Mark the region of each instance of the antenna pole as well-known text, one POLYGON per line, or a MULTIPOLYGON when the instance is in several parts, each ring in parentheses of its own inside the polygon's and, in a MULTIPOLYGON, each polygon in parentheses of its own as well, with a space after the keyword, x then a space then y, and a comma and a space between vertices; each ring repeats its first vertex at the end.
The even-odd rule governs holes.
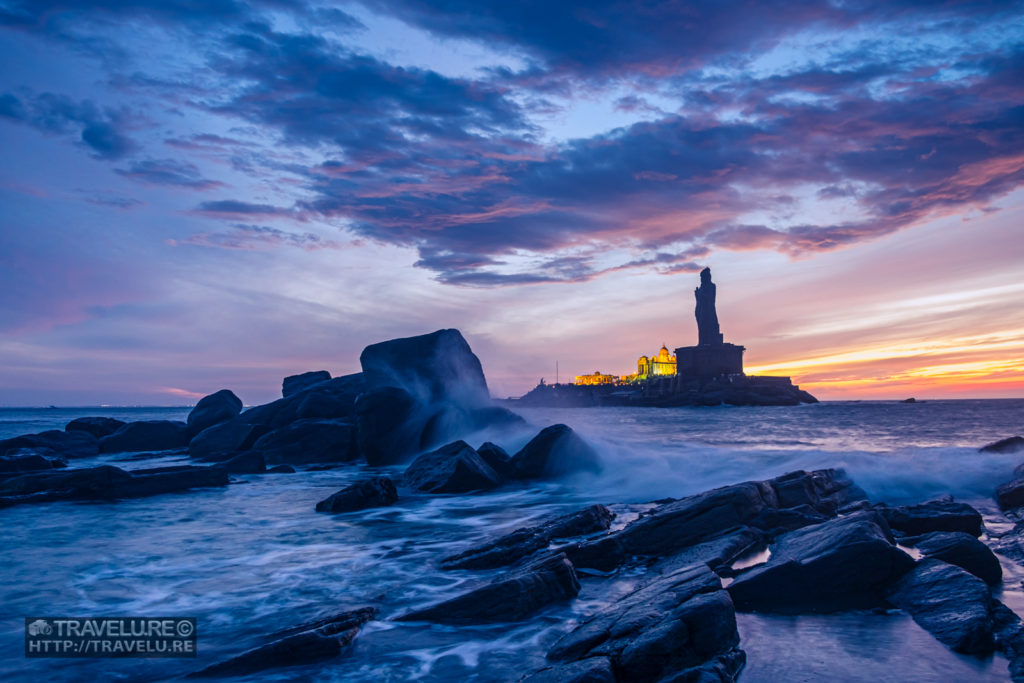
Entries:
POLYGON ((560 383, 559 382, 559 363, 556 359, 556 384, 560 383))

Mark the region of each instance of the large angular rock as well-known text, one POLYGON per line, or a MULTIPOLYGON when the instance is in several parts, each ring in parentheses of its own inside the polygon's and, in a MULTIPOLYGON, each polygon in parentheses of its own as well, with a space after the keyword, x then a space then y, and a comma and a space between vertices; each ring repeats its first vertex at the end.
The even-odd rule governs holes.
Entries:
POLYGON ((917 538, 902 540, 903 545, 914 545, 924 556, 936 559, 961 567, 991 585, 998 585, 1002 580, 1002 570, 998 559, 985 543, 970 535, 962 532, 933 532, 917 538))
POLYGON ((512 564, 548 546, 556 539, 564 539, 607 530, 615 515, 603 505, 594 505, 576 512, 549 519, 534 527, 518 529, 491 542, 445 558, 441 562, 442 569, 488 569, 512 564))
POLYGON ((61 457, 70 459, 95 456, 99 451, 99 443, 96 438, 86 431, 73 430, 69 432, 61 430, 49 430, 43 432, 18 436, 0 441, 0 455, 5 455, 19 449, 49 449, 61 457))
POLYGON ((242 402, 231 390, 223 389, 200 399, 188 415, 186 421, 191 435, 195 435, 212 426, 231 420, 239 415, 243 406, 242 402))
POLYGON ((993 629, 993 602, 988 586, 981 579, 958 567, 936 559, 925 559, 891 588, 887 597, 891 603, 908 612, 916 622, 940 641, 957 652, 981 655, 991 654, 995 648, 993 629))
POLYGON ((1014 453, 1024 451, 1024 437, 1020 436, 1013 436, 991 443, 979 448, 979 452, 1007 453, 1014 453))
POLYGON ((239 454, 220 463, 220 466, 224 468, 229 474, 258 474, 265 473, 267 469, 263 453, 256 451, 250 451, 239 454))
POLYGON ((546 656, 554 662, 584 661, 592 657, 608 657, 620 680, 644 683, 667 680, 700 680, 697 669, 709 665, 721 664, 724 671, 732 661, 735 675, 742 666, 734 609, 728 593, 722 590, 720 579, 704 565, 694 565, 662 576, 634 591, 592 617, 555 643, 546 656))
POLYGON ((961 531, 976 537, 981 536, 983 529, 982 515, 970 505, 946 499, 939 499, 915 505, 898 507, 878 507, 891 529, 913 536, 919 535, 935 531, 961 531))
POLYGON ((797 471, 772 480, 742 483, 716 489, 665 504, 616 532, 562 549, 576 565, 606 571, 613 569, 627 559, 636 556, 651 558, 665 557, 738 528, 751 525, 755 520, 766 520, 766 514, 783 509, 784 504, 792 504, 803 510, 803 505, 819 513, 831 515, 840 507, 864 498, 864 493, 840 470, 829 469, 809 472, 797 471), (785 493, 780 501, 780 490, 785 493))
POLYGON ((526 618, 545 605, 573 598, 579 593, 580 587, 574 568, 564 555, 556 555, 528 565, 503 576, 493 582, 441 603, 397 617, 398 621, 429 621, 451 624, 467 624, 518 621, 526 618))
POLYGON ((292 464, 303 463, 348 462, 358 458, 355 427, 350 421, 323 419, 302 419, 270 432, 259 438, 252 446, 252 450, 263 452, 267 464, 288 463, 292 464))
POLYGON ((129 472, 113 466, 105 465, 93 468, 71 469, 27 474, 0 481, 0 507, 23 503, 44 502, 63 500, 105 500, 142 497, 180 491, 200 487, 222 486, 228 484, 227 471, 219 467, 178 466, 146 469, 129 472))
POLYGON ((458 493, 495 488, 503 482, 501 478, 465 441, 456 441, 436 450, 417 457, 406 470, 403 476, 403 484, 412 489, 432 493, 458 493))
POLYGON ((418 423, 413 417, 418 410, 416 400, 405 390, 394 387, 384 387, 361 394, 355 402, 356 419, 359 449, 370 466, 385 466, 402 462, 410 452, 411 443, 419 443, 421 432, 418 423))
POLYGON ((81 417, 73 420, 65 425, 65 431, 69 432, 78 431, 85 432, 98 439, 111 434, 125 424, 125 421, 107 417, 81 417))
POLYGON ((771 556, 768 562, 740 575, 727 589, 739 610, 784 613, 815 612, 874 606, 880 604, 889 585, 913 568, 914 560, 895 546, 883 518, 875 512, 861 512, 784 534, 771 547, 771 556))
POLYGON ((356 397, 366 389, 362 373, 356 373, 313 384, 286 397, 264 405, 254 407, 241 413, 239 419, 246 423, 263 425, 271 429, 278 429, 300 419, 350 419, 354 417, 356 397))
POLYGON ((997 503, 1002 510, 1012 510, 1024 506, 1024 476, 1000 485, 996 490, 995 496, 997 503))
POLYGON ((520 419, 508 410, 492 405, 480 363, 458 330, 448 329, 421 336, 391 340, 366 347, 360 357, 367 393, 358 406, 361 449, 370 464, 386 464, 400 462, 417 452, 448 442, 488 426, 508 426, 520 419))
POLYGON ((127 423, 116 431, 100 440, 99 449, 104 453, 172 450, 185 447, 189 440, 189 431, 185 423, 176 421, 153 420, 127 423))
POLYGON ((282 384, 282 396, 285 398, 304 390, 316 384, 330 380, 331 376, 328 371, 323 370, 319 371, 312 371, 290 376, 284 378, 282 384))
POLYGON ((601 469, 600 456, 568 426, 563 424, 555 424, 544 429, 512 457, 512 463, 518 477, 525 479, 534 479, 559 476, 580 472, 600 473, 601 469))
POLYGON ((369 508, 393 505, 399 499, 394 483, 387 477, 378 477, 355 483, 318 502, 315 509, 319 512, 329 512, 336 513, 356 511, 369 508))
POLYGON ((514 466, 508 453, 499 446, 491 442, 484 442, 477 450, 478 455, 496 472, 505 480, 513 479, 516 475, 514 466))
POLYGON ((250 450, 257 440, 268 432, 269 428, 265 425, 249 424, 237 418, 206 428, 191 439, 188 446, 190 456, 197 459, 217 461, 228 459, 243 451, 250 450))
POLYGON ((190 678, 205 677, 231 677, 246 676, 274 668, 304 665, 338 656, 353 642, 363 624, 371 620, 376 613, 371 607, 344 613, 285 631, 277 635, 277 639, 191 674, 190 678))

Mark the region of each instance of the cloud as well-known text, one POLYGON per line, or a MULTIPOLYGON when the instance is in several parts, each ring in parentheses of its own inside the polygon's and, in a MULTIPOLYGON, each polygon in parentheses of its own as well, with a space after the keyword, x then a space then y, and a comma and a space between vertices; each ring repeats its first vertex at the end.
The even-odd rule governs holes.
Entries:
POLYGON ((136 146, 121 130, 124 126, 123 114, 110 109, 101 109, 88 100, 76 101, 68 97, 51 93, 42 93, 24 100, 11 93, 5 93, 0 96, 0 118, 27 125, 48 134, 77 134, 79 142, 89 148, 93 157, 108 160, 116 160, 133 151, 136 146))
POLYGON ((145 184, 182 187, 198 190, 207 190, 225 186, 224 183, 204 178, 197 167, 190 163, 177 161, 172 159, 146 159, 136 162, 127 168, 115 169, 117 174, 145 184))
POLYGON ((167 240, 171 246, 188 245, 247 251, 269 249, 283 246, 294 247, 307 251, 345 248, 341 242, 327 239, 313 233, 295 233, 267 226, 244 224, 233 224, 227 232, 216 232, 198 233, 184 240, 167 240))

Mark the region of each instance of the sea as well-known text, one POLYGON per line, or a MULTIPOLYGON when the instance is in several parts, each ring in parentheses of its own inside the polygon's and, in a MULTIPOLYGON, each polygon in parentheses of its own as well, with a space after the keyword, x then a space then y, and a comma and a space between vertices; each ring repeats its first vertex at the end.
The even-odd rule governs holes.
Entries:
MULTIPOLYGON (((374 474, 400 476, 401 469, 349 465, 327 470, 300 469, 296 474, 239 476, 231 486, 126 501, 24 505, 0 510, 4 542, 0 578, 0 681, 156 681, 173 679, 266 642, 268 634, 350 608, 376 606, 379 618, 365 626, 350 652, 327 662, 266 672, 237 680, 372 682, 511 682, 545 665, 544 653, 562 634, 643 582, 643 571, 631 568, 609 577, 583 577, 581 595, 570 603, 550 606, 526 622, 460 627, 390 621, 390 617, 460 594, 500 572, 440 571, 438 559, 546 517, 601 502, 614 510, 619 528, 666 496, 676 498, 735 482, 773 477, 797 469, 843 467, 874 501, 905 505, 949 494, 980 509, 993 535, 1011 527, 991 498, 1024 456, 978 453, 978 446, 1024 432, 1024 400, 940 400, 909 404, 889 401, 828 402, 792 407, 518 409, 531 428, 513 435, 475 434, 470 443, 494 438, 510 452, 522 446, 537 429, 557 422, 568 424, 596 447, 605 463, 603 474, 467 495, 404 494, 395 506, 336 516, 314 512, 315 503, 357 479, 374 474), (195 616, 198 624, 198 656, 194 659, 29 659, 24 656, 24 616, 195 616)), ((1009 681, 1007 661, 1000 656, 980 658, 954 654, 900 611, 791 616, 737 615, 747 662, 740 681, 1009 681)), ((0 409, 0 438, 61 427, 76 416, 101 415, 127 420, 185 418, 189 408, 79 408, 0 409)), ((1002 557, 1005 581, 997 597, 1024 616, 1023 568, 1002 557)), ((138 461, 124 455, 106 455, 71 465, 113 464, 128 469, 186 462, 182 454, 138 461)))

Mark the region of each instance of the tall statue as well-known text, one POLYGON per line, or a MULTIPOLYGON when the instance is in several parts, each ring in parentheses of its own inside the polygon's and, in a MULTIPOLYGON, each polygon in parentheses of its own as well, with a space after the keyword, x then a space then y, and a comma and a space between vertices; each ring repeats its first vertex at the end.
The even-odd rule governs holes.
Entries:
POLYGON ((701 285, 695 289, 696 305, 695 314, 698 325, 699 345, 719 345, 723 343, 723 336, 720 329, 715 306, 716 286, 711 280, 711 273, 710 268, 706 267, 700 272, 701 285))

